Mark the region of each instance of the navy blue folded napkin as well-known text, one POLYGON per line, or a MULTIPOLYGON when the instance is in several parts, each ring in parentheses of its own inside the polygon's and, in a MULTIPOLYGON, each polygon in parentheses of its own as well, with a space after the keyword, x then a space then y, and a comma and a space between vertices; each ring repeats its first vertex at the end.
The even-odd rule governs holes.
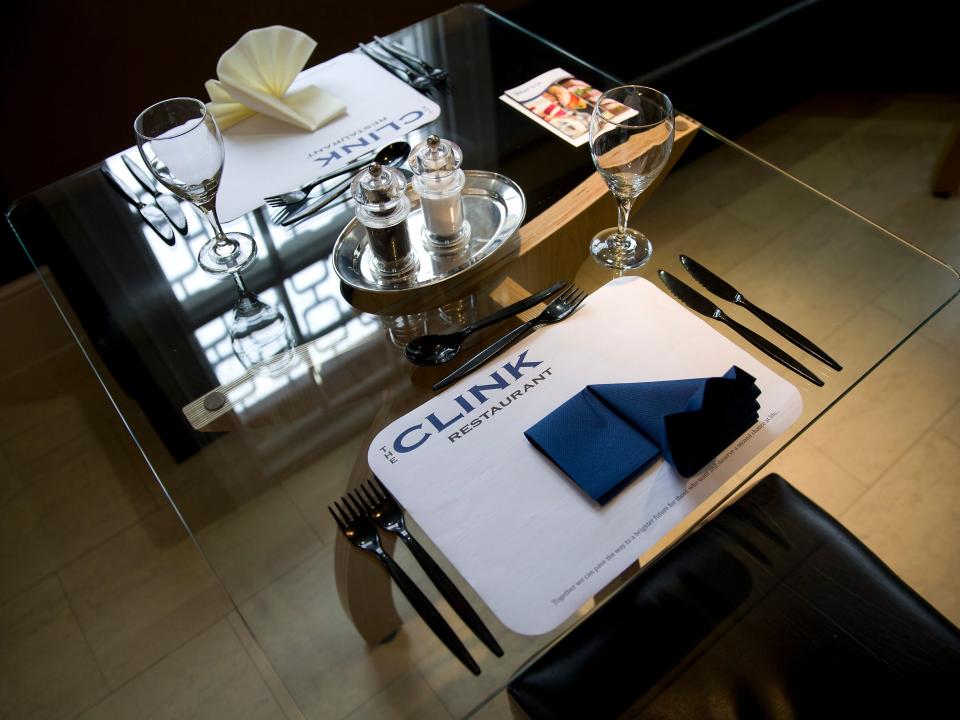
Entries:
POLYGON ((757 421, 760 391, 753 377, 734 365, 721 377, 649 382, 590 385, 527 430, 524 434, 532 444, 549 458, 595 501, 605 504, 662 455, 684 478, 694 475, 757 421))

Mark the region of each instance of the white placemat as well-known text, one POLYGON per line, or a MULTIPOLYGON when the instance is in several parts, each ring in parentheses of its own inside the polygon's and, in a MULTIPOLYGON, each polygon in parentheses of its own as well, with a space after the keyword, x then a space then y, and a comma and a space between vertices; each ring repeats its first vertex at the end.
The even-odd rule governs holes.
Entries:
POLYGON ((537 331, 522 343, 384 429, 369 448, 368 461, 372 469, 507 627, 521 634, 542 634, 559 625, 652 545, 800 416, 803 402, 797 389, 644 279, 622 277, 597 290, 567 321, 537 331), (719 376, 735 364, 755 376, 760 390, 760 421, 695 477, 686 480, 661 459, 603 508, 594 503, 527 441, 522 432, 586 385, 719 376))
POLYGON ((346 53, 302 72, 291 86, 291 92, 313 83, 337 97, 347 106, 346 114, 314 132, 308 132, 259 114, 224 131, 225 165, 217 201, 218 213, 223 221, 231 220, 262 205, 264 197, 284 192, 345 165, 363 153, 405 136, 413 130, 439 117, 440 107, 362 54, 346 53))

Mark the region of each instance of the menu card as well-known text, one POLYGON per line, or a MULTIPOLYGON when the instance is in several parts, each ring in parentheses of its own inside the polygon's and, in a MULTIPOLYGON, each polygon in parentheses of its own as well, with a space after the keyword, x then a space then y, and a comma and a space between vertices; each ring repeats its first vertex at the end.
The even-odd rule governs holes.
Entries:
POLYGON ((436 119, 440 114, 440 107, 365 56, 355 53, 347 53, 303 71, 289 88, 292 92, 314 83, 346 104, 345 114, 314 132, 304 131, 264 115, 256 115, 230 128, 223 133, 225 147, 225 165, 218 197, 218 211, 223 221, 234 219, 262 205, 266 196, 282 193, 346 165, 364 153, 406 136, 412 131, 436 119))
POLYGON ((611 99, 600 101, 603 92, 578 79, 559 67, 543 73, 519 86, 507 90, 500 99, 571 144, 578 147, 588 142, 590 118, 598 102, 601 102, 601 111, 605 117, 615 120, 626 118, 637 113, 611 99))
POLYGON ((379 432, 368 451, 371 468, 507 627, 518 633, 533 635, 552 631, 668 532, 801 416, 802 398, 794 386, 646 280, 630 277, 614 280, 591 295, 571 318, 537 331, 526 340, 379 432), (633 382, 720 376, 734 364, 750 373, 761 390, 759 420, 701 471, 687 480, 660 459, 604 506, 592 502, 554 464, 528 442, 523 432, 588 384, 633 382))

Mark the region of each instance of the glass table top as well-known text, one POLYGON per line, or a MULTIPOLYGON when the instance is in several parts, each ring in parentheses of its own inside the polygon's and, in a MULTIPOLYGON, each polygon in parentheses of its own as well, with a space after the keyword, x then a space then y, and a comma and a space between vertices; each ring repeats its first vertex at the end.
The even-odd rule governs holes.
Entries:
MULTIPOLYGON (((410 134, 413 145, 432 131, 461 145, 467 167, 498 172, 517 182, 527 198, 526 220, 519 233, 480 266, 448 282, 414 294, 363 292, 341 285, 330 263, 334 242, 354 210, 340 206, 290 230, 272 224, 264 207, 226 225, 255 236, 260 258, 244 276, 248 287, 286 315, 297 346, 296 360, 280 372, 248 372, 233 354, 228 329, 237 293, 232 283, 209 277, 197 267, 196 253, 209 231, 199 214, 185 203, 190 232, 170 248, 141 223, 138 213, 108 187, 98 168, 91 168, 20 199, 6 213, 26 252, 44 274, 50 292, 159 483, 220 578, 239 612, 306 717, 323 717, 325 693, 339 693, 354 673, 372 674, 385 657, 422 673, 451 713, 465 717, 505 686, 514 673, 591 608, 584 607, 562 627, 542 637, 519 636, 502 626, 422 534, 418 536, 458 583, 507 651, 497 660, 477 643, 468 646, 485 671, 475 679, 451 657, 402 601, 396 606, 405 629, 393 640, 378 644, 397 629, 392 608, 359 635, 350 624, 364 622, 349 576, 352 552, 339 537, 325 507, 368 475, 366 449, 379 428, 432 396, 430 386, 451 368, 413 368, 402 355, 406 341, 421 334, 454 329, 528 293, 565 278, 591 292, 616 276, 588 258, 589 237, 615 220, 615 205, 595 174, 587 147, 572 147, 497 98, 507 89, 557 66, 602 89, 619 82, 478 6, 461 6, 391 36, 452 75, 449 89, 434 98, 442 108, 439 120, 410 134), (277 523, 257 521, 258 512, 273 513, 279 502, 305 522, 315 551, 305 554, 277 523), (233 521, 242 542, 219 542, 216 530, 233 521), (295 598, 298 584, 322 590, 314 604, 295 598), (219 410, 203 406, 212 391, 222 392, 228 403, 219 410), (273 547, 268 561, 256 548, 273 547)), ((635 274, 655 282, 659 267, 685 279, 679 253, 699 259, 759 305, 797 328, 843 364, 841 373, 803 357, 826 384, 820 389, 775 364, 725 328, 719 330, 799 388, 804 404, 802 416, 642 561, 656 557, 752 477, 959 292, 958 274, 948 267, 688 118, 680 118, 672 168, 639 202, 631 221, 654 242, 653 261, 635 274)), ((748 314, 730 309, 731 316, 801 356, 748 314)), ((500 326, 470 339, 461 359, 505 330, 500 326)), ((134 186, 119 156, 104 162, 134 186)), ((413 575, 425 590, 432 588, 422 575, 413 575)), ((376 681, 388 685, 396 669, 376 681)))

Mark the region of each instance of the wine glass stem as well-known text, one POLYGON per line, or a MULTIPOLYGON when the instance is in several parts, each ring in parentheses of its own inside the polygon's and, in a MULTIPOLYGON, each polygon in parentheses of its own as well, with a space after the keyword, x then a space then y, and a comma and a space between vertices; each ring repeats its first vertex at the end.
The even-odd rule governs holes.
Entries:
POLYGON ((239 272, 232 272, 231 275, 235 283, 239 296, 237 304, 244 311, 248 312, 252 306, 256 296, 249 292, 241 275, 239 272))
POLYGON ((617 196, 618 222, 618 231, 616 240, 618 244, 622 245, 626 244, 626 235, 631 207, 632 209, 633 198, 621 196, 617 196))
POLYGON ((212 205, 208 208, 204 208, 204 213, 208 221, 213 228, 216 242, 218 245, 229 244, 232 242, 227 237, 223 230, 218 217, 215 205, 212 205))

